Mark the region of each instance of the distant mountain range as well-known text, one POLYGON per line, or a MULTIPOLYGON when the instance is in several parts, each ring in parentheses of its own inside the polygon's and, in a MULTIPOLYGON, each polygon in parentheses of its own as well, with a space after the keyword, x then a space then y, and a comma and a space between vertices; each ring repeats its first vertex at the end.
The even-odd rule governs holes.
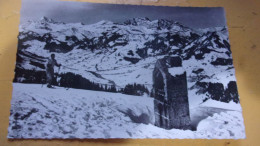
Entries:
POLYGON ((128 84, 140 84, 144 85, 150 90, 152 87, 152 73, 156 60, 168 56, 180 56, 183 61, 183 67, 187 73, 189 101, 191 106, 199 104, 208 99, 212 99, 225 102, 239 102, 238 97, 235 77, 228 37, 228 32, 226 27, 221 27, 201 29, 192 29, 174 21, 163 19, 150 21, 148 18, 136 18, 128 20, 123 23, 116 23, 104 20, 94 24, 88 25, 81 23, 67 23, 57 22, 43 16, 39 21, 29 21, 19 26, 19 39, 16 69, 16 76, 14 81, 19 82, 25 82, 29 80, 32 82, 40 82, 38 78, 34 80, 30 71, 40 72, 44 75, 44 64, 46 59, 52 53, 56 54, 57 61, 63 65, 59 74, 71 72, 91 81, 99 84, 115 86, 118 88, 123 88, 128 84))

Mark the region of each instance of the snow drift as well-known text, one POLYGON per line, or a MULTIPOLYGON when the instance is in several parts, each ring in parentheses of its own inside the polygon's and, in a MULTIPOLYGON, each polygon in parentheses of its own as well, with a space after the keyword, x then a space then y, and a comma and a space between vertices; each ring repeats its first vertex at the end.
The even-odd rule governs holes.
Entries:
MULTIPOLYGON (((153 98, 147 97, 125 95, 118 93, 112 93, 75 89, 67 89, 58 87, 55 89, 51 89, 33 84, 25 84, 13 83, 14 90, 11 105, 11 111, 8 138, 35 138, 39 139, 50 138, 200 138, 204 139, 211 138, 237 139, 245 137, 242 115, 240 111, 228 111, 224 109, 218 114, 217 112, 212 116, 200 121, 198 125, 197 131, 183 130, 173 129, 167 130, 157 127, 152 124, 154 116, 153 113, 153 98), (144 121, 135 121, 133 117, 142 117, 143 114, 147 116, 144 121)), ((199 115, 204 115, 204 112, 200 112, 199 115)))

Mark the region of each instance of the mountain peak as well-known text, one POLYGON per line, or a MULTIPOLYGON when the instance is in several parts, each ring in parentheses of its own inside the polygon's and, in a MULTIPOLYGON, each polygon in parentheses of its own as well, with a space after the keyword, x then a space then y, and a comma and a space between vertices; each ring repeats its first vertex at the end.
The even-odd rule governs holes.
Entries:
POLYGON ((146 17, 139 17, 137 18, 133 18, 133 20, 138 21, 150 21, 150 19, 146 17))
POLYGON ((113 22, 106 20, 102 20, 94 24, 97 25, 109 25, 113 24, 113 22))
POLYGON ((151 21, 149 18, 145 17, 141 18, 135 18, 127 20, 122 24, 128 25, 141 26, 147 26, 151 28, 151 27, 155 27, 159 29, 165 29, 163 28, 169 29, 175 26, 175 27, 179 27, 183 28, 186 26, 184 26, 178 22, 172 20, 164 19, 160 19, 151 21))
POLYGON ((145 17, 140 17, 131 19, 125 21, 124 24, 129 25, 134 25, 135 26, 146 23, 150 23, 151 22, 149 18, 145 17))
POLYGON ((49 22, 53 23, 54 21, 52 19, 45 17, 47 16, 42 16, 40 19, 41 22, 49 22))

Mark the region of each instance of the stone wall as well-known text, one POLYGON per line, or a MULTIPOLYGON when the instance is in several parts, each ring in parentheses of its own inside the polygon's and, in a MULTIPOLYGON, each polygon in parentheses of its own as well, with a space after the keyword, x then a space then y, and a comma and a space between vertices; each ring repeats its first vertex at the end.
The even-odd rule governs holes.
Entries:
POLYGON ((162 59, 157 60, 153 73, 153 89, 154 103, 155 121, 155 125, 166 129, 170 129, 174 128, 179 129, 190 129, 190 118, 189 111, 188 94, 187 87, 186 72, 184 71, 175 75, 169 73, 169 69, 175 69, 173 68, 181 69, 182 61, 180 57, 171 57, 167 56, 162 59))

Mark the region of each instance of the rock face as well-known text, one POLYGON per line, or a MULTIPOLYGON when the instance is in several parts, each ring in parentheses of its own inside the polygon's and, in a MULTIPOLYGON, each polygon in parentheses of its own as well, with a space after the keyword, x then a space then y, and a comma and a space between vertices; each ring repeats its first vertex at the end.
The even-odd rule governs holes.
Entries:
POLYGON ((180 57, 171 57, 167 56, 162 59, 157 60, 153 73, 153 89, 152 93, 155 99, 154 100, 155 124, 156 126, 167 129, 177 128, 178 129, 190 129, 190 119, 189 110, 188 95, 187 86, 186 73, 182 67, 182 61, 180 57))
POLYGON ((221 83, 202 82, 198 82, 196 83, 196 87, 199 89, 197 93, 200 94, 206 94, 208 97, 208 99, 211 99, 219 101, 228 103, 231 101, 236 102, 234 103, 239 103, 239 97, 237 87, 237 85, 235 81, 230 81, 225 89, 223 84, 221 83))

